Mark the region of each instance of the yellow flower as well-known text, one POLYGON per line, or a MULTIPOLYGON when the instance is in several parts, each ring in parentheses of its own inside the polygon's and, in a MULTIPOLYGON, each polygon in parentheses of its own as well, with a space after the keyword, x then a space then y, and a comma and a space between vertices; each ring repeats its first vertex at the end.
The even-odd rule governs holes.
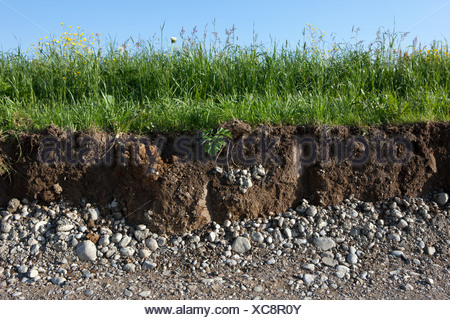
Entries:
POLYGON ((64 25, 64 23, 61 23, 61 25, 64 25))

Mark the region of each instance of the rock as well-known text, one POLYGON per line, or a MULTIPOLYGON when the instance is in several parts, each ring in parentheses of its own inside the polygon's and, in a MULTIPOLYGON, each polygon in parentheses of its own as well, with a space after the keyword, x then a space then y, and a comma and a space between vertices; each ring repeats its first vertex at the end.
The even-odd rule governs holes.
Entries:
POLYGON ((108 246, 110 243, 110 236, 106 234, 104 235, 99 239, 98 244, 99 245, 104 246, 108 246))
POLYGON ((2 222, 1 225, 1 232, 4 233, 9 233, 11 230, 11 225, 7 222, 2 222))
POLYGON ((252 240, 255 241, 255 242, 260 244, 264 242, 264 236, 259 232, 254 232, 252 235, 252 240))
POLYGON ((399 219, 401 220, 397 223, 397 228, 402 229, 408 227, 408 223, 403 219, 399 219))
POLYGON ((119 243, 121 240, 123 236, 121 233, 117 233, 113 235, 111 239, 112 242, 115 243, 119 243))
POLYGON ((272 258, 266 261, 267 266, 268 265, 272 265, 276 263, 276 260, 273 258, 272 258))
POLYGON ((84 291, 85 295, 89 296, 93 295, 94 292, 90 289, 89 288, 84 291))
POLYGON ((307 264, 302 267, 306 270, 313 271, 315 270, 315 265, 311 263, 307 264))
POLYGON ((148 229, 143 229, 145 230, 137 230, 134 232, 134 236, 138 242, 143 242, 148 236, 150 232, 148 229))
POLYGON ((355 265, 358 261, 358 258, 356 254, 355 253, 351 253, 347 255, 347 262, 353 265, 354 263, 355 265))
POLYGON ((217 234, 214 232, 209 232, 207 238, 208 241, 211 242, 215 242, 216 238, 217 238, 217 234))
POLYGON ((147 249, 141 249, 143 248, 139 249, 139 257, 144 259, 149 257, 151 255, 151 251, 147 249))
POLYGON ((8 202, 7 209, 8 212, 12 213, 16 212, 18 208, 21 204, 19 200, 15 198, 13 198, 8 202))
POLYGON ((149 297, 151 292, 147 290, 145 291, 141 291, 139 294, 140 297, 145 298, 149 297))
POLYGON ((148 270, 155 269, 157 266, 157 264, 152 261, 148 260, 146 261, 144 261, 142 265, 142 269, 144 270, 148 270))
POLYGON ((321 237, 314 239, 314 241, 313 242, 316 247, 323 251, 327 251, 335 247, 336 244, 335 243, 332 239, 328 238, 321 237))
POLYGON ((132 247, 124 247, 126 248, 121 248, 119 251, 120 254, 126 257, 132 257, 134 255, 135 251, 132 247))
POLYGON ((431 278, 426 278, 426 283, 431 284, 429 285, 433 285, 434 284, 434 280, 431 278))
POLYGON ((125 296, 130 298, 131 296, 132 298, 133 293, 129 290, 128 289, 124 289, 123 293, 125 296))
POLYGON ((51 280, 52 283, 56 285, 61 285, 65 283, 66 279, 62 277, 56 276, 54 276, 51 280))
POLYGON ((28 267, 25 265, 20 265, 17 270, 18 272, 24 274, 28 272, 28 267))
POLYGON ((339 278, 344 278, 347 273, 348 273, 350 269, 347 267, 342 265, 338 265, 336 268, 336 272, 335 275, 339 278))
POLYGON ((232 250, 238 253, 245 253, 251 249, 251 244, 248 238, 243 237, 239 236, 234 241, 232 245, 232 250))
POLYGON ((435 203, 436 202, 439 206, 443 206, 448 202, 449 198, 449 195, 446 193, 439 193, 434 196, 435 203))
POLYGON ((36 278, 37 277, 39 273, 37 269, 33 268, 29 270, 27 276, 32 279, 36 278))
POLYGON ((121 248, 124 248, 131 242, 132 238, 130 236, 126 235, 124 236, 123 236, 119 243, 118 242, 118 246, 121 248))
POLYGON ((335 267, 338 263, 335 259, 328 257, 323 257, 322 259, 322 263, 326 265, 331 267, 335 267))
POLYGON ((158 247, 158 243, 155 239, 151 238, 147 238, 145 242, 146 246, 152 251, 156 251, 157 250, 159 246, 158 247))
POLYGON ((88 211, 89 218, 93 220, 94 221, 98 220, 99 216, 100 216, 99 211, 97 208, 89 208, 88 211))
POLYGON ((405 257, 403 251, 399 250, 395 250, 391 252, 391 254, 397 257, 403 258, 405 257))
POLYGON ((258 293, 263 291, 263 287, 261 286, 257 286, 255 287, 254 287, 253 291, 255 292, 259 292, 258 293))
POLYGON ((305 274, 303 277, 303 281, 307 284, 311 284, 315 279, 315 275, 309 274, 305 274))
POLYGON ((67 220, 60 220, 57 227, 56 231, 59 232, 67 232, 75 228, 75 226, 67 220))
POLYGON ((76 248, 76 253, 80 260, 85 261, 93 261, 97 259, 97 249, 95 245, 92 241, 88 240, 85 240, 79 244, 77 250, 76 248))
POLYGON ((427 247, 427 254, 431 256, 435 254, 436 250, 435 247, 427 247))
POLYGON ((306 214, 309 216, 314 217, 317 213, 317 208, 315 206, 311 206, 306 210, 306 214))
POLYGON ((128 263, 123 266, 123 270, 127 272, 132 273, 136 271, 136 266, 132 263, 128 263))

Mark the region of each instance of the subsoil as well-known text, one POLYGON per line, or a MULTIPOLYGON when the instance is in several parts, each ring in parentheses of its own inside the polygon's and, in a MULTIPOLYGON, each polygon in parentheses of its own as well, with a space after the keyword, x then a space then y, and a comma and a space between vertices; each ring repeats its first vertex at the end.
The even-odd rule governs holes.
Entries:
POLYGON ((9 132, 2 137, 0 144, 0 206, 5 207, 11 197, 35 199, 43 203, 64 200, 76 204, 83 200, 97 205, 100 209, 107 210, 114 199, 127 210, 126 219, 129 224, 146 224, 152 232, 177 233, 197 229, 210 222, 269 216, 294 207, 303 198, 313 204, 333 206, 352 195, 363 201, 374 201, 400 195, 423 197, 433 192, 450 190, 449 150, 450 144, 450 128, 448 122, 440 123, 429 122, 398 126, 356 127, 304 126, 274 126, 264 125, 254 128, 236 119, 221 125, 231 132, 233 137, 215 158, 204 153, 200 132, 191 132, 140 136, 129 134, 117 135, 105 132, 77 132, 67 131, 51 126, 40 132, 22 133, 9 132), (250 169, 261 164, 266 172, 264 179, 258 180, 244 193, 239 190, 239 186, 228 181, 224 172, 220 173, 215 167, 221 167, 225 172, 231 168, 250 169))

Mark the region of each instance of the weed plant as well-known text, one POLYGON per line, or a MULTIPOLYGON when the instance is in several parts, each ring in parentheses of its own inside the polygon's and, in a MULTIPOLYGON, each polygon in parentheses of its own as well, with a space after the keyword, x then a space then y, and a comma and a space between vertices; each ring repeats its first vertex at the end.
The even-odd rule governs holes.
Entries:
POLYGON ((411 46, 403 46, 404 34, 386 31, 378 33, 376 40, 367 45, 354 39, 346 43, 325 40, 325 33, 308 24, 303 32, 304 40, 294 47, 273 43, 269 46, 253 44, 240 47, 234 39, 234 28, 226 31, 226 38, 222 41, 215 32, 198 37, 196 27, 188 37, 183 29, 178 40, 172 38, 170 47, 164 46, 163 38, 146 41, 131 39, 119 46, 114 40, 104 44, 100 35, 69 27, 64 29, 59 38, 45 37, 24 53, 20 48, 13 52, 0 52, 0 130, 38 130, 52 123, 63 128, 81 129, 96 128, 117 132, 181 131, 216 127, 219 123, 235 118, 253 124, 263 123, 280 124, 327 124, 360 125, 396 124, 424 121, 450 121, 450 56, 448 43, 435 42, 428 47, 418 46, 416 40, 411 46))

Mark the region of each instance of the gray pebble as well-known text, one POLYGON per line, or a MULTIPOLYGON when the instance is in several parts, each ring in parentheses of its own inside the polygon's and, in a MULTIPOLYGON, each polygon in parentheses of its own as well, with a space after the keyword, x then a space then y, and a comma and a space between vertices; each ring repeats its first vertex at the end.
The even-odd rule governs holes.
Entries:
POLYGON ((145 298, 149 297, 151 292, 147 290, 145 291, 141 291, 139 294, 140 297, 145 298))
POLYGON ((56 285, 61 285, 65 283, 66 279, 62 277, 56 276, 54 276, 51 280, 52 283, 56 285))
POLYGON ((239 236, 234 241, 232 245, 232 250, 238 253, 244 253, 250 250, 251 248, 251 244, 248 238, 243 237, 239 236))
POLYGON ((347 267, 342 265, 338 265, 336 268, 336 272, 335 275, 339 278, 344 278, 347 273, 348 273, 350 269, 347 267))
POLYGON ((335 243, 332 239, 323 237, 315 238, 313 242, 316 247, 323 251, 327 251, 335 247, 336 244, 335 243))
POLYGON ((158 243, 155 239, 151 238, 147 238, 145 242, 146 246, 152 251, 156 251, 157 250, 159 246, 158 247, 158 243))
POLYGON ((358 258, 356 254, 355 253, 351 253, 347 255, 347 262, 353 265, 354 263, 355 265, 358 261, 358 258))
POLYGON ((81 243, 77 246, 76 253, 80 260, 85 261, 93 261, 97 259, 97 249, 95 245, 92 241, 88 240, 86 240, 81 243))
POLYGON ((123 266, 123 270, 127 272, 132 273, 136 271, 136 266, 132 263, 127 263, 127 264, 123 266))

